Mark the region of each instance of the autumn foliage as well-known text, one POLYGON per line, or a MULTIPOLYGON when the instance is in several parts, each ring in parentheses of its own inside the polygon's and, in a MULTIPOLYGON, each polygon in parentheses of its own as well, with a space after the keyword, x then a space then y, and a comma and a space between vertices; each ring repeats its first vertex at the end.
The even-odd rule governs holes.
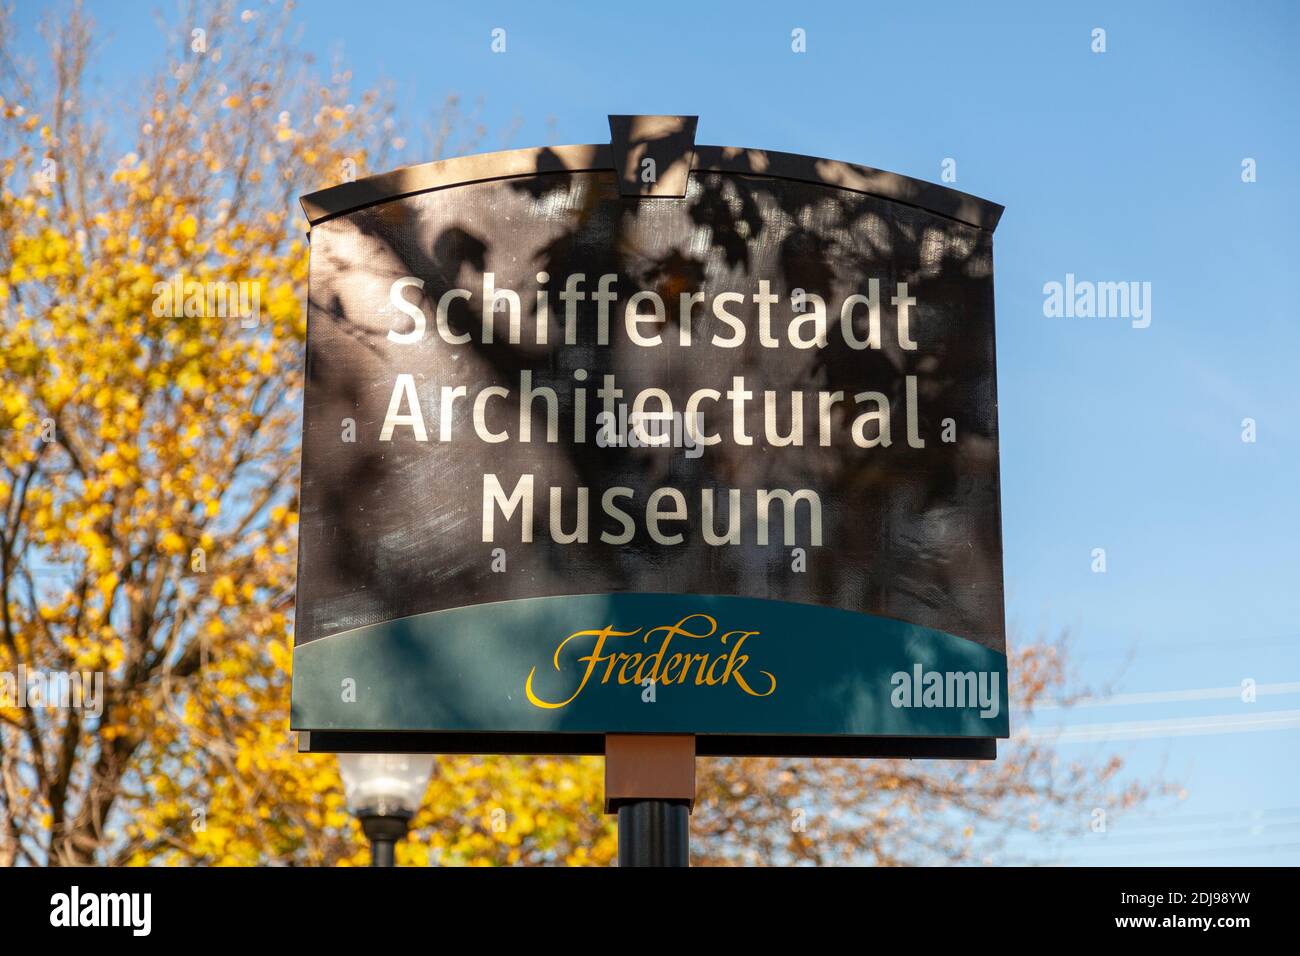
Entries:
MULTIPOLYGON (((85 86, 96 43, 95 26, 71 7, 60 9, 45 50, 24 65, 7 22, 0 30, 0 670, 98 671, 105 675, 102 715, 66 708, 0 707, 0 863, 359 864, 368 860, 364 837, 346 810, 334 757, 298 755, 287 728, 307 257, 299 194, 384 168, 394 149, 393 118, 381 95, 353 92, 346 71, 325 76, 289 40, 293 13, 204 7, 159 36, 159 68, 148 87, 104 92, 85 86), (163 300, 161 291, 179 279, 255 296, 256 317, 163 300)), ((916 762, 751 759, 701 761, 693 846, 699 862, 918 862, 996 859, 1006 834, 1048 826, 1083 827, 1090 807, 1134 804, 1145 791, 1119 785, 1117 760, 1069 765, 1050 746, 1013 743, 996 763, 961 766, 916 762)), ((419 864, 610 863, 616 851, 612 823, 603 814, 600 759, 443 758, 399 861, 419 864)), ((1014 660, 1019 706, 1068 691, 1067 672, 1055 648, 1035 644, 1014 660)))

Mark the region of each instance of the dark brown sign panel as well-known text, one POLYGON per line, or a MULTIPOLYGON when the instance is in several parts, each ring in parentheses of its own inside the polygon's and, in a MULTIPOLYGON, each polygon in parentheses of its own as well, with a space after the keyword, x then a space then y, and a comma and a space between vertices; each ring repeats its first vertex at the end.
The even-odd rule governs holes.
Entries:
POLYGON ((312 733, 312 748, 597 751, 602 733, 696 733, 701 753, 837 753, 988 756, 1007 728, 993 321, 992 232, 1001 208, 959 193, 858 167, 787 155, 693 145, 693 122, 614 122, 614 147, 565 147, 455 159, 325 191, 303 200, 313 222, 292 727, 312 733))

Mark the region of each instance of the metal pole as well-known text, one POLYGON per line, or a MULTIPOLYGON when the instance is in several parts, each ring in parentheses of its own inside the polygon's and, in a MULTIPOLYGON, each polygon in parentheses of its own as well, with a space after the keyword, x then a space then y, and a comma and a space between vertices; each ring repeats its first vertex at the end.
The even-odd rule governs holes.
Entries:
POLYGON ((362 827, 371 844, 371 867, 396 867, 395 854, 395 843, 406 835, 411 815, 405 812, 384 815, 376 814, 368 814, 361 816, 362 827))
POLYGON ((372 841, 371 846, 372 854, 371 867, 395 867, 395 843, 392 839, 380 838, 372 841))
POLYGON ((618 806, 618 863, 620 867, 687 867, 689 863, 689 810, 687 801, 648 799, 624 802, 618 806))

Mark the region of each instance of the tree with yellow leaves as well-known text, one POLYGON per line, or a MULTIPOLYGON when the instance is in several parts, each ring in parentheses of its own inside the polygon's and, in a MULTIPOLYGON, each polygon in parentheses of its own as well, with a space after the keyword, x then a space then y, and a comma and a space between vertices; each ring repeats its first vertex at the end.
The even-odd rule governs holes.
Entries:
MULTIPOLYGON (((174 59, 146 95, 136 127, 112 134, 89 123, 82 79, 93 34, 76 8, 52 41, 52 88, 42 91, 16 77, 0 105, 4 123, 0 359, 4 398, 0 436, 0 567, 3 589, 3 667, 44 673, 97 672, 104 676, 102 712, 34 706, 3 709, 4 857, 40 862, 128 860, 142 847, 176 842, 167 829, 179 820, 190 838, 233 852, 218 823, 202 827, 200 808, 239 768, 265 761, 270 726, 231 724, 235 712, 273 705, 291 627, 283 599, 292 587, 295 399, 301 384, 303 241, 288 211, 301 176, 325 176, 345 158, 366 161, 357 143, 375 100, 350 106, 341 87, 319 89, 301 130, 290 127, 282 91, 287 64, 263 53, 277 48, 282 23, 238 24, 219 14, 206 22, 206 44, 177 37, 174 59), (177 284, 192 290, 233 283, 258 310, 219 309, 162 295, 177 284), (110 140, 125 135, 134 143, 114 164, 103 161, 110 140), (243 25, 250 35, 222 43, 243 25)), ((302 768, 306 781, 331 772, 317 761, 302 768)))
MULTIPOLYGON (((0 593, 0 674, 90 675, 86 707, 53 706, 52 680, 35 699, 0 699, 0 864, 360 864, 367 860, 365 840, 346 811, 334 757, 298 755, 287 726, 307 257, 296 196, 385 166, 393 144, 390 112, 378 94, 352 95, 346 72, 313 84, 313 66, 285 37, 291 13, 238 15, 228 6, 194 8, 166 41, 166 62, 139 104, 122 104, 110 128, 96 125, 84 81, 94 30, 75 5, 51 33, 46 85, 28 79, 6 50, 7 25, 0 21, 0 593)), ((1062 766, 1049 748, 1017 744, 1000 762, 953 769, 917 762, 701 760, 700 800, 693 822, 697 862, 981 860, 1010 828, 1070 819, 1080 808, 1133 804, 1144 791, 1113 786, 1119 764, 1062 766)), ((612 824, 603 814, 600 759, 444 757, 398 861, 419 864, 611 863, 615 849, 612 824)), ((1016 660, 1021 706, 1066 684, 1062 661, 1038 646, 1016 660)))

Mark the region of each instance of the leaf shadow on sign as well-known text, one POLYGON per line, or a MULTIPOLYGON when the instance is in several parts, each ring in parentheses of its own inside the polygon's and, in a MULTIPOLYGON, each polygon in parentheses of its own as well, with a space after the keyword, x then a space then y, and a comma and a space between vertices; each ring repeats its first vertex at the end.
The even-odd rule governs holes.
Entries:
MULTIPOLYGON (((313 508, 330 541, 304 540, 306 600, 300 602, 304 639, 394 617, 504 598, 626 590, 731 593, 853 608, 923 624, 1002 648, 1000 541, 993 392, 991 243, 989 233, 912 207, 848 190, 753 175, 694 172, 685 198, 623 198, 612 171, 539 174, 436 190, 356 211, 327 224, 330 250, 313 269, 312 315, 364 347, 332 360, 318 350, 309 368, 321 434, 304 440, 304 515, 313 508), (762 400, 750 404, 745 424, 754 446, 723 440, 692 462, 676 448, 604 448, 563 440, 542 446, 414 443, 405 439, 329 454, 338 418, 350 411, 372 436, 379 429, 397 373, 417 368, 453 371, 474 390, 492 385, 518 390, 522 371, 566 396, 580 367, 593 387, 615 370, 628 390, 671 380, 675 397, 709 385, 723 390, 735 375, 775 390, 778 430, 791 427, 790 391, 843 392, 847 400, 830 411, 834 441, 818 442, 815 397, 800 452, 775 454, 762 426, 762 400), (566 347, 560 295, 574 273, 584 273, 588 293, 602 273, 617 274, 611 328, 632 292, 653 289, 667 306, 664 340, 676 342, 685 323, 696 343, 727 330, 714 314, 684 311, 680 294, 694 290, 754 292, 762 279, 785 299, 798 289, 827 303, 829 324, 839 319, 830 305, 878 278, 884 314, 900 281, 917 301, 911 330, 919 350, 902 349, 885 320, 881 349, 855 350, 834 334, 823 349, 764 348, 758 341, 758 310, 750 300, 734 308, 749 332, 738 349, 637 349, 612 332, 609 346, 596 344, 596 308, 590 297, 577 305, 577 341, 566 347), (756 544, 756 514, 743 512, 741 544, 724 548, 658 545, 640 525, 627 545, 604 545, 599 531, 619 526, 597 519, 582 551, 552 542, 546 521, 546 486, 650 489, 670 483, 696 502, 707 489, 798 488, 813 482, 826 500, 824 541, 803 573, 791 573, 790 549, 756 544), (539 526, 531 548, 507 547, 509 573, 494 573, 478 524, 481 474, 520 468, 520 449, 528 450, 538 475, 539 526), (903 440, 899 411, 890 448, 862 448, 849 439, 854 393, 876 390, 902 409, 908 375, 917 377, 919 449, 903 440), (546 289, 550 313, 549 343, 540 346, 526 333, 509 345, 507 316, 491 314, 495 341, 482 341, 483 273, 519 293, 524 331, 538 322, 535 288, 546 289), (423 280, 419 304, 431 323, 422 344, 393 346, 388 332, 408 330, 405 317, 385 304, 392 281, 406 275, 423 280), (447 329, 469 341, 449 348, 432 326, 441 296, 458 287, 471 294, 448 307, 447 329), (954 417, 962 441, 955 449, 937 440, 945 417, 954 417)), ((534 436, 545 431, 544 402, 531 408, 534 436)), ((715 519, 730 522, 730 500, 720 493, 715 519)), ((562 524, 572 528, 574 505, 566 498, 562 524)), ((542 150, 537 167, 557 168, 542 150)))

